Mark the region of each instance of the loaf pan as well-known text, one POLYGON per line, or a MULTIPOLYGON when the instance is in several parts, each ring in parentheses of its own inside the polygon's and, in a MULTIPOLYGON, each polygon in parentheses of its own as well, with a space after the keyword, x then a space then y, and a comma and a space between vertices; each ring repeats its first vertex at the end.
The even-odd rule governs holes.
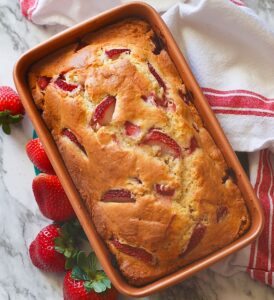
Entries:
POLYGON ((22 55, 16 64, 14 70, 14 81, 27 113, 32 122, 35 129, 64 188, 82 226, 103 268, 118 291, 128 296, 139 297, 154 293, 180 282, 227 256, 249 244, 258 236, 263 226, 263 215, 261 207, 249 181, 216 118, 203 94, 183 56, 175 42, 170 32, 158 13, 150 6, 141 2, 136 2, 120 6, 79 24, 60 33, 22 55), (119 271, 112 263, 112 256, 97 233, 85 206, 77 191, 54 142, 33 101, 27 82, 27 74, 32 64, 55 51, 71 43, 78 41, 86 34, 129 17, 138 17, 144 19, 150 23, 155 31, 163 40, 167 50, 188 90, 193 94, 195 105, 207 129, 222 152, 227 163, 235 172, 240 190, 244 198, 250 214, 251 225, 248 231, 234 242, 204 258, 185 266, 173 273, 142 287, 136 287, 128 284, 119 271))

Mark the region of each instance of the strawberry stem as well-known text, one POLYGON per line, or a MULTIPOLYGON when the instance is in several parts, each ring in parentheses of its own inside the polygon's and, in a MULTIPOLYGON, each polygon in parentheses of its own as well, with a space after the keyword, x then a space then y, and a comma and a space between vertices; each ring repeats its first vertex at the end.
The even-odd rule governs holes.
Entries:
POLYGON ((0 127, 1 125, 4 132, 5 133, 9 135, 11 132, 10 124, 15 124, 19 122, 23 119, 23 115, 22 114, 12 115, 11 111, 10 110, 7 110, 0 112, 0 127))

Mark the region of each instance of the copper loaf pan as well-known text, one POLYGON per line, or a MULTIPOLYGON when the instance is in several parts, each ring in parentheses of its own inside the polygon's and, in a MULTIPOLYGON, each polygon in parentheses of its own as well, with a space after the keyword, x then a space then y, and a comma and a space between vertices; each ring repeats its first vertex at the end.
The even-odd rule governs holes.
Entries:
POLYGON ((259 202, 254 193, 249 181, 236 156, 222 130, 216 118, 203 95, 184 58, 167 27, 157 12, 147 4, 137 2, 118 7, 73 27, 55 36, 25 53, 19 60, 14 69, 14 80, 24 106, 45 148, 51 162, 58 176, 85 231, 87 236, 103 267, 116 288, 123 294, 136 297, 148 295, 175 284, 189 277, 252 242, 259 234, 263 226, 263 214, 259 202), (88 33, 120 20, 133 16, 145 19, 151 24, 154 30, 163 40, 167 50, 188 90, 192 92, 194 99, 194 103, 199 112, 206 127, 221 150, 228 164, 236 173, 238 184, 249 210, 251 221, 251 225, 248 231, 236 241, 198 261, 190 264, 173 273, 142 287, 136 287, 129 285, 112 263, 112 256, 97 233, 85 206, 80 197, 67 171, 53 139, 41 117, 34 103, 27 84, 27 74, 31 65, 47 55, 69 44, 79 40, 83 36, 88 33))

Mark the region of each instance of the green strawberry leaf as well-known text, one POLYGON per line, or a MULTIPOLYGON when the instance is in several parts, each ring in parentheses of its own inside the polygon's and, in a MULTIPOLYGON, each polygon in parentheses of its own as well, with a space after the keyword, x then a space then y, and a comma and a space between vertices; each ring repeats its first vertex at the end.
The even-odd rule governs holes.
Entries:
POLYGON ((56 247, 60 248, 61 250, 62 248, 62 252, 59 253, 63 253, 64 251, 64 245, 65 247, 63 239, 60 235, 58 238, 57 236, 54 240, 55 248, 55 250, 57 250, 56 247))
POLYGON ((88 281, 84 283, 85 290, 86 289, 89 293, 92 289, 93 290, 97 293, 101 293, 106 291, 107 288, 106 287, 102 282, 88 281))
POLYGON ((79 251, 77 243, 78 241, 78 237, 77 232, 82 229, 78 221, 72 220, 73 221, 62 222, 64 223, 60 224, 59 235, 54 241, 55 245, 55 250, 59 253, 63 254, 65 256, 66 260, 66 268, 70 269, 75 265, 76 265, 77 260, 77 256, 79 251))
POLYGON ((12 125, 13 124, 20 122, 23 118, 24 117, 20 114, 16 114, 18 115, 10 115, 9 117, 9 121, 12 125))
POLYGON ((74 266, 72 270, 71 277, 76 280, 81 280, 88 281, 89 279, 89 278, 86 273, 77 266, 74 266))
POLYGON ((8 116, 12 113, 11 112, 10 110, 4 110, 6 111, 1 111, 0 114, 0 118, 8 116))
POLYGON ((69 270, 73 268, 75 264, 75 259, 73 258, 68 258, 66 259, 65 268, 67 270, 69 270))
POLYGON ((92 277, 96 274, 97 266, 97 262, 98 264, 97 258, 94 252, 91 252, 88 256, 88 261, 89 273, 92 277))
POLYGON ((5 134, 6 133, 8 136, 11 132, 11 129, 9 125, 10 124, 4 123, 2 124, 2 128, 5 134))
POLYGON ((102 279, 102 283, 109 289, 111 289, 111 280, 110 282, 109 278, 105 277, 107 278, 102 279))
POLYGON ((77 256, 77 266, 82 269, 85 273, 88 273, 89 271, 89 262, 84 251, 79 251, 78 255, 77 256))

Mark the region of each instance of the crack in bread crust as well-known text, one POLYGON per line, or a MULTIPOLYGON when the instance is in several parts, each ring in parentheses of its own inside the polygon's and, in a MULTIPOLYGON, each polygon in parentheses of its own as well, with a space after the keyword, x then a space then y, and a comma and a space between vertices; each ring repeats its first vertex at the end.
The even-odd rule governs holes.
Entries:
POLYGON ((115 256, 122 272, 129 282, 134 285, 142 285, 156 279, 206 255, 232 242, 249 227, 249 215, 238 187, 228 175, 228 168, 220 151, 205 128, 178 73, 162 43, 155 51, 155 35, 148 23, 138 19, 127 19, 84 37, 80 45, 75 43, 40 61, 33 66, 29 74, 29 85, 37 107, 43 111, 42 115, 54 138, 68 170, 90 213, 97 230, 115 256), (95 108, 108 96, 115 97, 115 106, 110 113, 105 106, 100 112, 105 118, 102 124, 92 124, 95 108), (126 134, 125 125, 128 121, 138 127, 138 135, 126 134), (142 143, 153 129, 161 132, 158 140, 142 143), (76 135, 78 145, 61 134, 65 127, 76 135), (42 75, 50 79, 42 90, 37 82, 42 75), (140 253, 145 257, 153 257, 154 264, 148 263, 139 257, 140 253), (108 195, 107 201, 100 201, 108 190, 116 190, 108 195), (67 84, 55 85, 55 80, 61 77, 67 84), (62 90, 63 86, 74 86, 78 87, 70 91, 62 90), (113 239, 119 241, 115 244, 124 246, 115 247, 113 239), (135 201, 127 198, 130 193, 135 201), (166 189, 159 193, 159 187, 166 189), (190 242, 192 248, 188 249, 190 242))

